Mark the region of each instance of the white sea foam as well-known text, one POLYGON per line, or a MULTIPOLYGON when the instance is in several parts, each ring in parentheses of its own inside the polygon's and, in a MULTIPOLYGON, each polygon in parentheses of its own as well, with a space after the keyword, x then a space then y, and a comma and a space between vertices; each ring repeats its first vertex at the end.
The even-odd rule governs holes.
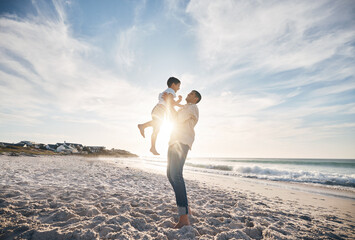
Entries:
POLYGON ((261 179, 265 179, 279 181, 295 182, 316 183, 330 185, 337 185, 349 187, 355 187, 355 175, 353 174, 349 175, 336 173, 324 173, 312 171, 297 170, 295 171, 282 170, 257 166, 251 167, 240 167, 234 170, 238 176, 245 177, 251 177, 261 179))
MULTIPOLYGON (((209 158, 191 158, 186 160, 185 168, 187 171, 204 172, 225 175, 247 178, 251 178, 276 181, 321 184, 335 188, 340 187, 352 188, 355 192, 355 160, 313 159, 231 159, 209 158)), ((167 163, 167 159, 163 157, 144 157, 140 158, 126 159, 134 164, 142 165, 160 170, 161 172, 165 172, 167 163)))

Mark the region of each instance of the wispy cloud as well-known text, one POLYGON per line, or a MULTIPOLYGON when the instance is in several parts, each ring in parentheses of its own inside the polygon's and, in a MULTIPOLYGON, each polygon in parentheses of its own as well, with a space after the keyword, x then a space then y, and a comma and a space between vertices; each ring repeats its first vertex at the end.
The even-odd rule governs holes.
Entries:
POLYGON ((201 44, 200 55, 203 60, 212 67, 222 67, 229 68, 237 64, 251 64, 258 68, 266 68, 272 71, 288 70, 303 67, 310 67, 329 58, 339 51, 339 46, 348 46, 348 50, 343 50, 343 54, 351 55, 349 44, 355 34, 350 25, 345 28, 330 27, 336 24, 340 16, 349 20, 353 19, 351 15, 350 2, 343 1, 336 5, 331 5, 329 1, 285 1, 277 2, 273 1, 265 2, 235 1, 202 1, 196 0, 189 3, 187 11, 197 22, 197 35, 201 44))
POLYGON ((135 39, 135 34, 137 34, 137 28, 134 26, 129 29, 125 31, 120 33, 118 39, 118 47, 116 60, 118 64, 124 68, 127 67, 132 67, 135 59, 136 58, 134 50, 131 45, 132 45, 135 39))
MULTIPOLYGON (((23 111, 23 107, 37 112, 38 114, 29 113, 31 122, 37 117, 41 117, 52 114, 52 109, 68 114, 91 112, 102 119, 106 118, 108 122, 121 118, 128 119, 142 109, 141 101, 145 97, 144 92, 131 86, 128 82, 112 73, 107 69, 96 67, 91 56, 97 54, 104 54, 94 46, 82 40, 72 38, 70 26, 66 24, 65 12, 59 3, 54 2, 56 12, 59 17, 47 16, 47 14, 40 14, 34 17, 30 16, 23 19, 11 16, 2 16, 0 20, 1 29, 0 34, 1 57, 0 64, 0 91, 2 100, 0 107, 10 112, 9 114, 22 116, 25 122, 27 111, 23 111), (126 114, 119 114, 126 111, 126 114)), ((43 9, 38 5, 38 11, 43 9)), ((12 118, 7 117, 10 122, 12 118)))
POLYGON ((262 2, 240 1, 208 1, 192 0, 185 10, 194 20, 194 32, 198 43, 199 57, 205 68, 205 87, 209 95, 206 105, 201 104, 202 116, 214 119, 203 126, 214 130, 213 136, 222 141, 226 138, 241 145, 245 139, 253 139, 247 144, 253 144, 253 141, 276 142, 273 146, 281 146, 284 139, 296 144, 304 139, 327 143, 329 137, 340 135, 333 132, 344 132, 345 127, 352 132, 351 114, 354 98, 348 95, 344 103, 339 95, 343 93, 349 94, 354 90, 355 74, 353 66, 355 34, 353 12, 354 6, 351 1, 334 2, 330 1, 274 1, 262 2), (220 135, 220 132, 229 132, 230 136, 220 135), (322 118, 322 127, 316 124, 322 118), (339 119, 343 117, 342 124, 339 119), (215 93, 221 91, 220 95, 215 93), (336 122, 338 127, 334 128, 336 122))
POLYGON ((314 91, 313 92, 314 96, 327 96, 333 94, 337 94, 349 91, 354 91, 355 89, 355 81, 344 81, 346 82, 342 82, 334 86, 330 86, 319 88, 314 91))

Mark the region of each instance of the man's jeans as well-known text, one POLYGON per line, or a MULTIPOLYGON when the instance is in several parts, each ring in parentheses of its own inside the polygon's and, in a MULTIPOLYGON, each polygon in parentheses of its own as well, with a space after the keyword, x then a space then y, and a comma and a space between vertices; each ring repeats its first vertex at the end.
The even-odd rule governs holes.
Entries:
POLYGON ((179 216, 183 215, 188 214, 188 204, 186 190, 182 172, 183 172, 183 167, 189 150, 189 146, 184 144, 178 143, 169 146, 168 155, 167 176, 174 190, 176 198, 176 204, 177 202, 179 216))

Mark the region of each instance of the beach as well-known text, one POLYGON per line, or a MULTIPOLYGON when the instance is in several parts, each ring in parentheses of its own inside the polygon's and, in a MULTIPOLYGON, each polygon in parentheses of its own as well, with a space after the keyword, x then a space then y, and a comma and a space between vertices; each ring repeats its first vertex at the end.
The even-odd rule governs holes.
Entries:
POLYGON ((279 186, 252 179, 233 178, 206 173, 186 172, 185 175, 189 204, 193 213, 190 217, 191 225, 178 229, 172 228, 178 219, 174 194, 172 188, 163 172, 156 172, 152 169, 144 170, 131 164, 125 164, 124 159, 115 161, 74 156, 42 156, 36 157, 22 156, 14 157, 2 155, 0 161, 0 239, 207 239, 355 239, 355 201, 351 198, 342 198, 319 194, 315 191, 301 191, 300 188, 279 186))

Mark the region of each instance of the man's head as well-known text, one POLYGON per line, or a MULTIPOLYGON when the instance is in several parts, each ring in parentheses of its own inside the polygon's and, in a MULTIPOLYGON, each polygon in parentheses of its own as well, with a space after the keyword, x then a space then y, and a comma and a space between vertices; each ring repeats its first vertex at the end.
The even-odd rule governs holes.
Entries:
POLYGON ((171 88, 176 92, 180 89, 180 84, 181 84, 180 80, 174 77, 170 77, 167 82, 168 87, 171 88))
POLYGON ((185 100, 186 100, 187 103, 191 103, 196 104, 200 102, 201 98, 202 98, 200 93, 198 91, 194 90, 192 90, 187 96, 185 100))

